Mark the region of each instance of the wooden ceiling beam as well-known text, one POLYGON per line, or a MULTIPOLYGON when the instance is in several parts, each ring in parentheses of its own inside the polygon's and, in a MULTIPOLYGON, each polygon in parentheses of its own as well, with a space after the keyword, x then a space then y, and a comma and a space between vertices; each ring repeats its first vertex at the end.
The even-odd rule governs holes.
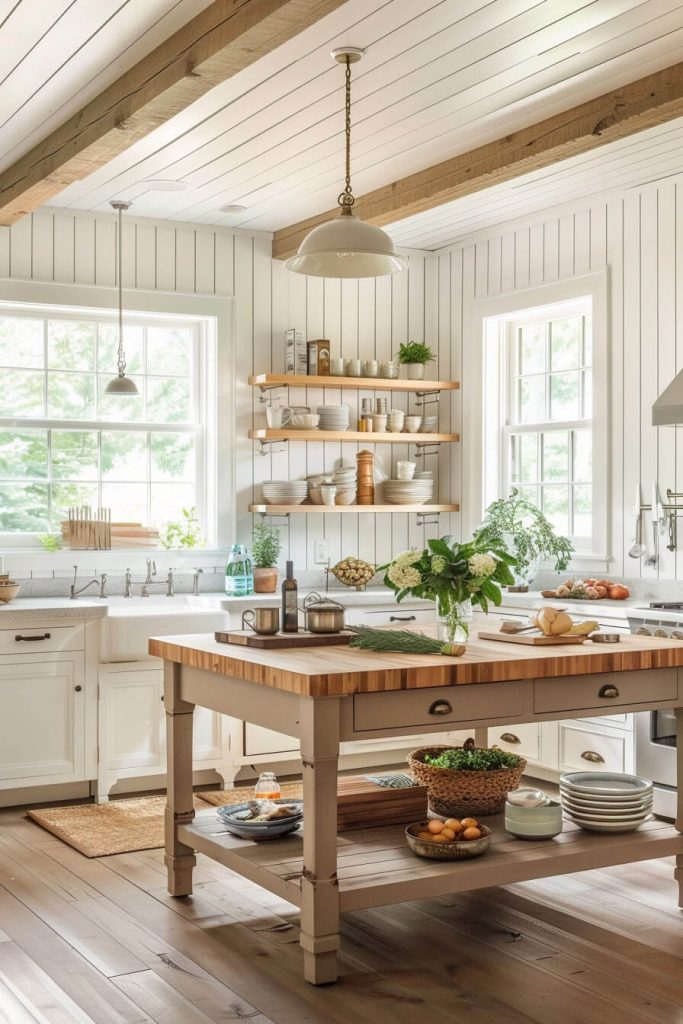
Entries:
MULTIPOLYGON (((679 63, 492 142, 391 183, 357 198, 354 210, 360 219, 381 227, 571 157, 575 156, 683 115, 683 63, 679 63)), ((276 231, 273 242, 273 255, 281 260, 294 254, 305 236, 312 228, 336 216, 339 208, 335 208, 276 231)))
POLYGON ((9 225, 76 181, 85 178, 205 94, 343 4, 344 0, 216 0, 0 175, 0 224, 9 225))

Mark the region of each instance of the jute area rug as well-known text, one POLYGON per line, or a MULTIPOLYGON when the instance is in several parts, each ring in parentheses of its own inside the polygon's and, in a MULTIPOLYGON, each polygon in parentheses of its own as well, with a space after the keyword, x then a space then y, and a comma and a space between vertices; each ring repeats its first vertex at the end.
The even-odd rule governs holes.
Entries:
MULTIPOLYGON (((105 804, 84 804, 76 806, 29 810, 26 816, 87 857, 94 858, 164 847, 164 813, 166 802, 165 795, 130 799, 113 800, 105 804)), ((227 790, 210 791, 195 795, 195 809, 206 809, 207 804, 215 806, 238 803, 253 798, 253 787, 227 790)), ((286 798, 301 797, 301 783, 282 784, 282 795, 286 798)))

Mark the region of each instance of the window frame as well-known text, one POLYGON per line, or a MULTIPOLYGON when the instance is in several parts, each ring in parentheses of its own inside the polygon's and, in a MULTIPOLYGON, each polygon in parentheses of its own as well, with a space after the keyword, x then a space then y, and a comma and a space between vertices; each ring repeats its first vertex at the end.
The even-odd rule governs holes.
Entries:
MULTIPOLYGON (((127 292, 124 297, 124 324, 191 326, 195 332, 195 352, 199 354, 196 372, 193 376, 195 406, 201 423, 161 424, 103 420, 63 420, 52 417, 1 418, 0 425, 7 426, 106 431, 112 427, 126 430, 171 432, 191 429, 195 435, 195 475, 197 490, 197 505, 207 542, 205 553, 226 547, 234 528, 234 445, 235 417, 232 331, 233 303, 231 298, 139 291, 127 292), (229 410, 218 406, 218 395, 229 400, 229 410)), ((95 287, 0 281, 0 315, 115 322, 118 316, 112 289, 95 287)), ((42 566, 43 558, 48 557, 52 566, 73 561, 73 554, 68 549, 45 556, 36 533, 1 532, 0 549, 25 551, 31 557, 28 566, 42 566)), ((119 556, 127 550, 139 553, 140 549, 117 548, 112 554, 119 556)), ((174 552, 175 562, 187 560, 183 553, 174 552)))
POLYGON ((608 459, 610 414, 607 366, 609 350, 607 270, 472 302, 470 317, 464 319, 474 343, 463 347, 462 397, 463 403, 463 422, 468 425, 468 442, 463 445, 463 530, 468 533, 476 529, 482 519, 484 510, 492 500, 509 495, 504 478, 501 451, 502 430, 507 409, 506 332, 503 325, 510 320, 526 319, 531 311, 543 317, 545 309, 587 298, 591 301, 592 316, 593 428, 593 526, 591 544, 577 550, 572 560, 574 568, 607 572, 613 563, 610 547, 610 537, 608 459))

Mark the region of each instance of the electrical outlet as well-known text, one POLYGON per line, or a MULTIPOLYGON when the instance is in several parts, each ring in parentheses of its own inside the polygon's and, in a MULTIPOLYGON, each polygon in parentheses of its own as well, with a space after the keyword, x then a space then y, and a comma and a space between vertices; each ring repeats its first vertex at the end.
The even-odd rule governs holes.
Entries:
POLYGON ((323 538, 319 538, 314 540, 314 560, 315 564, 326 564, 329 559, 329 544, 327 540, 323 538))

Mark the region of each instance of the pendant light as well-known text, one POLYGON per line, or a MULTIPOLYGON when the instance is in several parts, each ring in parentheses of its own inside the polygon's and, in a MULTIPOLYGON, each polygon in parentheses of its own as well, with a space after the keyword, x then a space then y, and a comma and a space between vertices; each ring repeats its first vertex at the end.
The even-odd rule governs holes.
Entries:
POLYGON ((345 65, 345 151, 346 155, 345 188, 337 199, 341 210, 338 218, 315 227, 304 238, 296 255, 285 260, 285 267, 291 271, 309 276, 329 278, 362 278, 388 275, 407 269, 407 260, 396 252, 392 240, 382 229, 359 220, 353 213, 354 198, 351 185, 350 155, 351 139, 351 65, 361 59, 364 51, 354 46, 331 50, 336 61, 345 65))
POLYGON ((118 275, 118 369, 117 376, 111 379, 105 387, 104 394, 125 395, 139 395, 138 389, 134 381, 126 375, 126 362, 123 341, 123 311, 122 278, 122 212, 130 207, 131 203, 119 200, 110 201, 110 206, 118 212, 118 228, 117 235, 118 251, 117 255, 118 261, 117 267, 118 275))

